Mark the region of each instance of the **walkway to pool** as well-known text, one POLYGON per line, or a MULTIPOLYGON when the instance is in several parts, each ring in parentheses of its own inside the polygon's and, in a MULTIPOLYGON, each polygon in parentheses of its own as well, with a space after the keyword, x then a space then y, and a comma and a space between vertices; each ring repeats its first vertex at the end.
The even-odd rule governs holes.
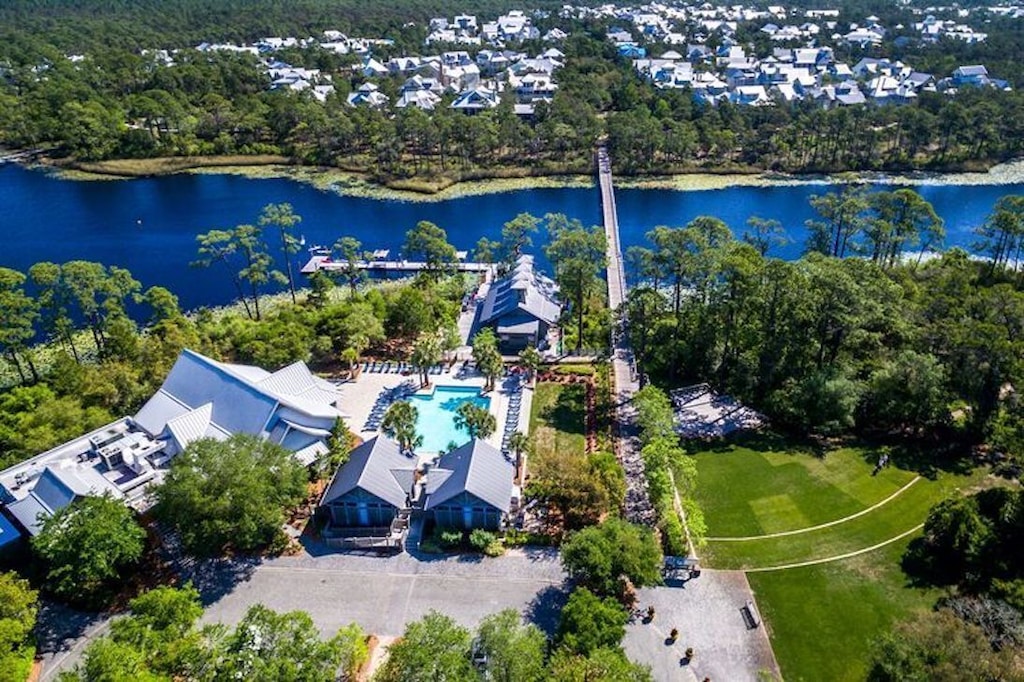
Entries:
MULTIPOLYGON (((383 393, 393 391, 410 382, 414 388, 419 386, 419 379, 415 373, 406 375, 391 373, 381 373, 363 372, 354 380, 340 384, 338 389, 342 396, 339 402, 339 409, 348 416, 347 426, 366 440, 380 432, 377 428, 366 428, 368 420, 383 393)), ((497 419, 497 429, 486 441, 500 449, 509 411, 510 390, 517 382, 509 376, 498 380, 495 390, 487 394, 490 398, 490 409, 497 419)), ((475 371, 460 371, 465 363, 457 362, 450 370, 446 369, 440 374, 430 374, 431 384, 439 386, 473 387, 482 389, 485 383, 484 377, 475 371)), ((518 420, 518 430, 527 432, 533 393, 532 388, 524 387, 522 391, 521 405, 518 420)))

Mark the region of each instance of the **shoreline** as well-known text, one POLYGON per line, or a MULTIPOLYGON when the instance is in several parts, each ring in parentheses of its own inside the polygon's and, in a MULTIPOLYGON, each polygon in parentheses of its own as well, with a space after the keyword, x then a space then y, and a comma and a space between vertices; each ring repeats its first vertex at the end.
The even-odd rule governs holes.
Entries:
MULTIPOLYGON (((62 179, 77 181, 118 181, 178 174, 218 174, 239 176, 251 179, 285 179, 309 185, 319 190, 346 196, 388 201, 419 202, 439 202, 471 196, 537 189, 587 189, 597 187, 594 179, 588 175, 538 175, 458 181, 430 193, 384 186, 371 181, 362 173, 335 168, 289 165, 276 162, 245 164, 234 163, 221 165, 214 163, 199 166, 171 168, 167 172, 137 176, 68 168, 37 162, 26 166, 31 169, 40 169, 62 179)), ((614 182, 619 189, 650 189, 680 191, 705 191, 741 187, 780 187, 810 185, 875 184, 909 186, 964 185, 969 186, 1024 184, 1024 158, 991 166, 987 171, 942 173, 934 172, 886 173, 874 171, 825 175, 796 175, 765 172, 753 173, 684 173, 668 176, 618 176, 614 182)))

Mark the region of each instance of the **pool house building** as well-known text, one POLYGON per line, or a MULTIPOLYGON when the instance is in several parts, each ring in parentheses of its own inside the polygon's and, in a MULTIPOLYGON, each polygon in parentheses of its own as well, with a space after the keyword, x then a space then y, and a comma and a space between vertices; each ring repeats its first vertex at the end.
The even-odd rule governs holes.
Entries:
POLYGON ((397 443, 381 434, 361 444, 352 451, 349 461, 341 466, 321 499, 320 507, 327 523, 323 534, 329 544, 344 546, 399 546, 413 516, 434 520, 437 525, 468 530, 477 529, 498 530, 504 525, 516 503, 514 480, 515 465, 496 448, 480 439, 474 439, 430 462, 417 466, 416 460, 402 453, 397 443))

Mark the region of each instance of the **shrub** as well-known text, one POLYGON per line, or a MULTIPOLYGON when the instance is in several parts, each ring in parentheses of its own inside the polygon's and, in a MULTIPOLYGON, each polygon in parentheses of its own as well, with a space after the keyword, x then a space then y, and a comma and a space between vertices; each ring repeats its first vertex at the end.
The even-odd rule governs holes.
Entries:
POLYGON ((440 545, 445 548, 452 548, 460 546, 463 540, 463 531, 451 528, 438 528, 435 535, 440 545))
POLYGON ((483 552, 493 543, 497 540, 495 534, 482 529, 475 529, 470 533, 469 540, 469 544, 474 550, 483 552))

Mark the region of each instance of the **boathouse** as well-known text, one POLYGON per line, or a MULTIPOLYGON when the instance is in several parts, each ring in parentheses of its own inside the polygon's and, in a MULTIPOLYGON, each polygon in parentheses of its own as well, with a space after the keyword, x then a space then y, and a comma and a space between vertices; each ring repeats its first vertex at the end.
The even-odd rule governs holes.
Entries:
POLYGON ((535 270, 533 256, 524 254, 517 258, 514 268, 505 276, 492 284, 485 298, 478 321, 478 328, 489 327, 494 328, 499 344, 499 349, 506 354, 514 354, 529 346, 541 349, 546 348, 548 332, 557 321, 561 313, 561 307, 557 299, 557 285, 550 279, 535 270))

